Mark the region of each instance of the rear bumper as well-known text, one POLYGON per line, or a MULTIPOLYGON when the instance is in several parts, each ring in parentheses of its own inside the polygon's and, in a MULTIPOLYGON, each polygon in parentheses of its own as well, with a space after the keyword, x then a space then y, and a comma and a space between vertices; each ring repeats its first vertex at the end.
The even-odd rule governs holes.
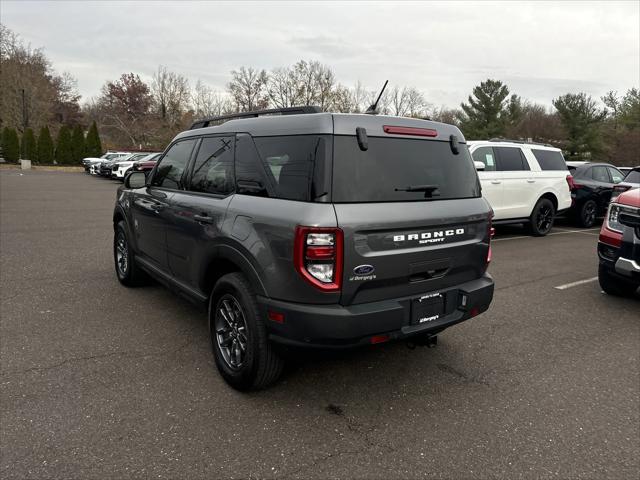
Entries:
POLYGON ((372 343, 372 337, 382 335, 388 336, 388 340, 404 339, 416 335, 427 333, 435 334, 453 325, 469 319, 487 310, 493 298, 494 284, 490 275, 486 274, 483 277, 457 286, 424 294, 439 293, 445 298, 444 314, 435 320, 419 324, 411 324, 413 296, 348 306, 336 305, 317 305, 299 304, 274 300, 263 297, 258 298, 264 317, 267 321, 270 339, 276 342, 294 346, 328 348, 348 348, 372 343), (282 324, 269 319, 269 312, 283 315, 282 324))

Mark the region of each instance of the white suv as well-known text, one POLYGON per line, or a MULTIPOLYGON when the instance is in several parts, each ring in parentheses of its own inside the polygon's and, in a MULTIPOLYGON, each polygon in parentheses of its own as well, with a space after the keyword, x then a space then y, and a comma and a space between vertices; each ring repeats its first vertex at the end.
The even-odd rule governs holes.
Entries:
POLYGON ((493 208, 495 214, 493 223, 526 223, 534 236, 544 236, 551 230, 556 214, 571 207, 571 197, 569 183, 571 177, 560 149, 546 145, 497 139, 485 141, 469 141, 468 146, 476 166, 481 183, 483 195, 493 208))

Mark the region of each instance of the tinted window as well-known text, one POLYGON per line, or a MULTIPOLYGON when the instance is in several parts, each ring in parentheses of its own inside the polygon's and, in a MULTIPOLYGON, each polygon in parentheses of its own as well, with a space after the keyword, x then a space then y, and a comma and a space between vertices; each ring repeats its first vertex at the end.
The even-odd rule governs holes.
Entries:
POLYGON ((397 201, 440 200, 456 198, 468 198, 480 196, 479 184, 474 166, 466 145, 459 144, 459 154, 454 155, 448 142, 428 140, 368 137, 368 150, 362 151, 359 147, 355 136, 336 136, 334 140, 333 183, 333 202, 388 202, 397 201), (422 191, 404 191, 408 187, 420 186, 434 186, 438 188, 431 193, 422 191))
POLYGON ((236 187, 238 193, 268 196, 268 183, 266 175, 252 137, 247 134, 238 134, 236 137, 235 169, 236 181, 236 187))
POLYGON ((608 169, 611 179, 614 184, 620 183, 624 178, 624 174, 623 174, 618 170, 614 168, 610 167, 608 167, 608 169))
POLYGON ((533 153, 540 166, 541 170, 567 170, 567 166, 561 152, 557 151, 546 150, 532 149, 532 153, 533 153))
POLYGON ((216 194, 226 194, 232 192, 234 188, 233 175, 233 149, 234 137, 206 137, 203 138, 192 170, 189 189, 193 191, 216 194))
POLYGON ((285 199, 320 202, 329 200, 331 136, 308 135, 268 137, 252 137, 246 134, 237 136, 236 149, 236 172, 238 193, 253 194, 285 199))
POLYGON ((482 162, 485 166, 485 171, 496 171, 496 165, 494 152, 492 147, 480 147, 474 151, 472 155, 474 161, 482 162))
POLYGON ((516 171, 529 170, 529 167, 524 157, 520 148, 516 147, 494 147, 494 149, 497 153, 498 157, 498 171, 516 171))
POLYGON ((594 180, 599 182, 610 183, 609 175, 606 167, 602 166, 596 166, 591 168, 591 178, 594 180))
POLYGON ((640 171, 639 171, 633 170, 635 171, 630 171, 624 179, 625 182, 636 183, 640 183, 640 171))
POLYGON ((195 138, 178 142, 171 147, 162 158, 158 164, 155 174, 151 185, 174 189, 182 189, 182 175, 187 165, 193 148, 196 142, 195 138))
POLYGON ((302 135, 298 136, 262 137, 254 138, 255 144, 275 190, 275 197, 285 199, 308 201, 328 193, 323 181, 325 171, 327 170, 328 138, 315 135, 302 135))

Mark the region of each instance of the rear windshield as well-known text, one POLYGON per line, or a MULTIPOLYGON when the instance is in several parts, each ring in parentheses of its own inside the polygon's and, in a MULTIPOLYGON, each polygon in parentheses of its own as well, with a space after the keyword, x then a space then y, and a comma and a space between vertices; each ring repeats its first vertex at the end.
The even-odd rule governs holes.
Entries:
POLYGON ((367 151, 360 150, 356 136, 336 136, 334 140, 334 151, 332 201, 337 203, 368 202, 434 201, 439 200, 480 197, 480 188, 474 165, 466 145, 459 143, 459 153, 454 155, 449 142, 418 139, 369 137, 367 151), (407 191, 415 188, 423 191, 407 191))
POLYGON ((640 183, 640 171, 636 170, 631 170, 624 179, 625 182, 636 183, 640 183))
POLYGON ((557 151, 536 149, 531 149, 542 170, 567 170, 567 166, 561 152, 557 151))

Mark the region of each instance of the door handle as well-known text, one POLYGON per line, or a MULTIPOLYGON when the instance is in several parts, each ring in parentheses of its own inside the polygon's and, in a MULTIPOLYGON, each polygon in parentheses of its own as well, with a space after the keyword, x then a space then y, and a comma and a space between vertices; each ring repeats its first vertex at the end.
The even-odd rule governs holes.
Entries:
POLYGON ((497 184, 501 184, 501 181, 492 180, 491 183, 497 185, 497 184))
POLYGON ((200 223, 212 224, 214 223, 214 219, 212 217, 204 215, 194 215, 194 217, 193 218, 200 223))
POLYGON ((530 183, 535 183, 535 180, 533 179, 527 179, 527 182, 530 183))

